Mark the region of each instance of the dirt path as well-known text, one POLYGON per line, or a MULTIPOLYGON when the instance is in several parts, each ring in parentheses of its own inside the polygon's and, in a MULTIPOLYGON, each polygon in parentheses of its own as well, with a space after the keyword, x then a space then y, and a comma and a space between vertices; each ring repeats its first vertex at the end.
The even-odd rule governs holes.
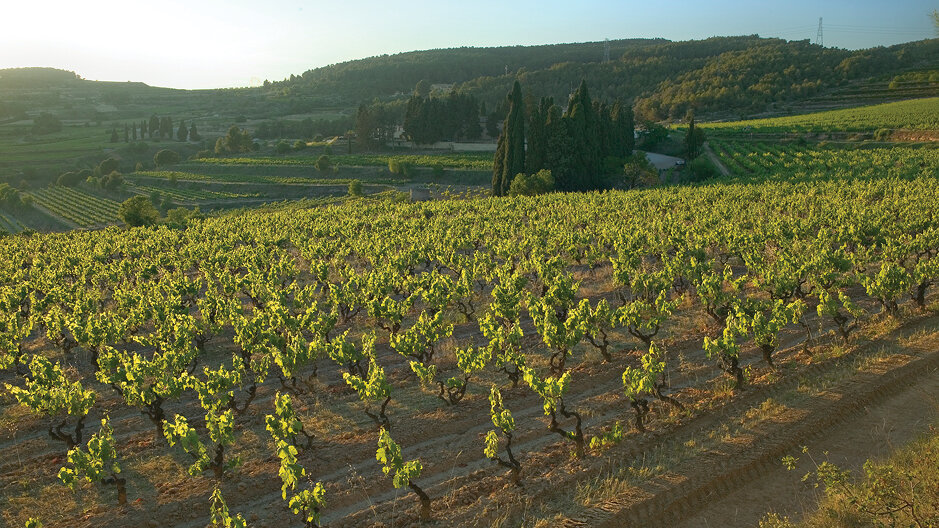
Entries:
MULTIPOLYGON (((810 454, 818 463, 826 459, 844 469, 849 469, 853 475, 862 475, 864 462, 870 458, 881 459, 925 433, 939 420, 939 375, 934 371, 898 393, 873 406, 867 406, 858 414, 826 431, 821 437, 806 442, 810 454)), ((767 512, 775 512, 794 521, 815 510, 822 493, 811 485, 801 482, 801 477, 814 468, 809 457, 798 449, 788 453, 800 459, 794 471, 787 471, 781 463, 771 467, 766 473, 719 499, 709 502, 706 508, 683 520, 676 528, 720 527, 733 528, 754 527, 767 512)))
POLYGON ((730 176, 732 174, 730 172, 711 148, 709 144, 705 142, 704 146, 704 150, 708 157, 715 165, 724 177, 730 176))

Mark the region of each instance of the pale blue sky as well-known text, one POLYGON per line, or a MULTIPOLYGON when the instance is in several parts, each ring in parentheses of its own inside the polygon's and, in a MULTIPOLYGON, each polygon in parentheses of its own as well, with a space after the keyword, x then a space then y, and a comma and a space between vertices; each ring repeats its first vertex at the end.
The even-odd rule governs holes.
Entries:
POLYGON ((789 0, 784 2, 753 0, 546 1, 446 0, 383 1, 367 0, 328 1, 276 0, 87 0, 12 0, 1 8, 3 23, 0 32, 0 67, 49 66, 72 70, 89 79, 142 81, 152 85, 189 88, 246 86, 266 79, 277 80, 318 66, 380 54, 434 48, 596 41, 608 38, 661 37, 679 41, 713 36, 757 34, 794 40, 815 39, 819 16, 824 18, 824 45, 855 49, 936 37, 929 13, 939 8, 938 0, 789 0))

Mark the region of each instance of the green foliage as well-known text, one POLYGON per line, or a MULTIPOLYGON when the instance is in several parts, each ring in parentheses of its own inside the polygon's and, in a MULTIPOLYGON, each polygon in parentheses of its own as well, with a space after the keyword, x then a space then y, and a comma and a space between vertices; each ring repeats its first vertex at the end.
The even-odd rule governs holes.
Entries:
POLYGON ((522 368, 523 378, 530 388, 544 400, 543 408, 545 416, 550 416, 558 410, 561 403, 561 399, 569 386, 571 376, 570 372, 565 372, 559 377, 551 376, 547 378, 541 378, 533 369, 527 368, 522 368))
POLYGON ((686 165, 692 176, 692 181, 698 182, 713 179, 718 177, 721 175, 720 171, 707 156, 699 156, 686 165))
POLYGON ((40 355, 34 355, 29 365, 30 375, 26 380, 24 388, 5 384, 8 391, 15 397, 18 402, 43 415, 54 416, 62 414, 84 417, 95 404, 95 393, 90 389, 84 389, 80 381, 70 382, 63 372, 61 366, 40 355))
POLYGON ((80 448, 72 448, 68 454, 68 464, 73 467, 62 467, 58 474, 59 479, 66 485, 74 490, 81 481, 100 482, 110 475, 120 473, 121 469, 117 459, 117 453, 113 438, 113 431, 110 426, 108 417, 101 420, 101 429, 90 438, 85 451, 80 448))
POLYGON ((554 179, 550 170, 543 169, 534 174, 528 176, 523 173, 516 175, 512 180, 508 193, 511 196, 531 196, 548 193, 554 190, 554 179))
POLYGON ((314 164, 314 167, 320 172, 329 172, 332 170, 333 166, 329 156, 324 154, 319 157, 314 164))
POLYGON ((113 431, 107 416, 101 422, 101 429, 90 438, 84 451, 79 447, 70 449, 67 456, 67 466, 60 469, 57 476, 63 483, 74 491, 82 481, 104 484, 115 484, 118 489, 118 500, 121 505, 126 504, 126 492, 124 486, 124 479, 120 477, 121 470, 113 437, 113 431))
MULTIPOLYGON (((922 527, 935 526, 939 521, 939 490, 934 486, 939 466, 939 436, 931 434, 901 449, 884 462, 866 461, 863 467, 863 476, 855 479, 850 472, 827 460, 817 461, 805 446, 802 451, 809 459, 813 468, 801 478, 804 483, 824 488, 825 494, 817 511, 806 516, 800 523, 794 524, 785 519, 769 516, 761 522, 761 526, 780 528, 819 528, 826 526, 908 526, 922 527)), ((790 455, 783 458, 784 465, 790 470, 795 469, 798 458, 790 455)))
POLYGON ((430 144, 440 141, 476 140, 480 137, 482 131, 479 125, 479 105, 474 97, 452 90, 446 97, 440 98, 432 96, 415 94, 408 100, 403 125, 405 135, 412 141, 418 144, 430 144))
POLYGON ((695 121, 693 115, 690 120, 688 128, 685 135, 684 142, 686 159, 693 160, 697 158, 705 141, 705 135, 703 130, 695 126, 695 121))
POLYGON ((143 196, 136 196, 127 200, 122 203, 118 214, 122 221, 129 227, 136 227, 153 225, 158 221, 160 217, 159 213, 148 198, 143 196))
POLYGON ((292 146, 285 140, 281 140, 275 145, 274 149, 275 153, 283 155, 288 153, 293 150, 292 146))
POLYGON ((181 158, 179 154, 175 151, 167 149, 162 149, 155 154, 153 159, 155 167, 160 167, 174 164, 179 162, 181 158))
POLYGON ((188 469, 189 475, 196 476, 209 469, 214 471, 216 478, 220 478, 225 471, 237 467, 241 460, 237 457, 224 461, 224 449, 234 443, 233 426, 233 413, 230 409, 220 413, 214 409, 209 409, 206 415, 206 425, 210 438, 215 444, 214 453, 210 455, 209 451, 196 430, 190 426, 184 416, 176 415, 174 423, 164 422, 164 434, 170 446, 179 445, 194 461, 188 469))
POLYGON ((362 184, 360 180, 351 180, 348 185, 348 195, 353 197, 357 197, 362 196, 362 184))
POLYGON ((277 392, 275 396, 275 414, 265 416, 266 428, 273 438, 278 457, 281 463, 279 472, 282 482, 282 498, 288 501, 288 507, 296 514, 301 515, 308 526, 319 525, 320 511, 326 506, 324 486, 319 481, 310 489, 304 489, 295 493, 288 499, 288 492, 297 488, 306 471, 297 459, 296 439, 299 434, 304 433, 302 424, 296 416, 289 395, 277 392))
POLYGON ((401 449, 399 445, 395 443, 386 429, 382 428, 379 434, 378 447, 376 454, 376 459, 381 466, 384 474, 390 476, 395 488, 401 488, 406 487, 415 479, 419 478, 422 470, 422 466, 419 460, 404 461, 401 453, 401 449))
MULTIPOLYGON (((508 433, 514 431, 515 427, 515 423, 511 413, 508 409, 504 407, 501 393, 495 385, 492 384, 489 397, 490 407, 490 415, 493 425, 503 433, 508 433)), ((493 458, 491 455, 489 458, 493 458)))
POLYGON ((657 183, 658 179, 658 175, 655 168, 648 159, 644 152, 635 152, 633 155, 626 159, 623 168, 623 181, 626 188, 630 189, 645 185, 657 183))
POLYGON ((512 178, 516 175, 525 172, 525 107, 520 85, 517 80, 513 86, 512 90, 508 95, 509 109, 498 142, 493 168, 492 192, 493 196, 503 196, 507 194, 510 188, 512 178))
POLYGON ((247 129, 243 130, 236 126, 232 126, 225 136, 218 138, 215 145, 215 154, 233 154, 249 152, 253 149, 253 145, 251 135, 247 129))
POLYGON ((210 505, 211 516, 210 521, 212 524, 213 528, 247 528, 247 523, 240 513, 233 517, 230 514, 229 509, 221 493, 220 489, 217 484, 210 498, 211 506, 210 505))

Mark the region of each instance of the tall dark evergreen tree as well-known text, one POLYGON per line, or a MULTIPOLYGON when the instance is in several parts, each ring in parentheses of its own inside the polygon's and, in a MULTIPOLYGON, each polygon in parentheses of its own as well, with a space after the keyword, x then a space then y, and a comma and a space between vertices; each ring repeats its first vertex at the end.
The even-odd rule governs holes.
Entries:
POLYGON ((512 180, 516 174, 525 173, 525 113, 523 96, 519 82, 515 81, 512 92, 508 95, 509 109, 499 140, 493 172, 493 195, 500 196, 507 194, 512 180))
POLYGON ((130 139, 129 128, 127 124, 125 124, 124 127, 124 143, 128 143, 130 139))
POLYGON ((173 135, 174 129, 171 118, 167 116, 160 119, 159 130, 160 137, 163 138, 172 139, 174 134, 173 135))
POLYGON ((701 148, 705 140, 703 131, 695 126, 694 116, 692 115, 690 119, 689 126, 685 138, 685 148, 687 159, 692 160, 696 158, 700 153, 701 148))
POLYGON ((137 123, 132 123, 131 126, 132 135, 132 139, 136 142, 138 138, 137 131, 137 123))
POLYGON ((179 127, 177 131, 177 137, 178 141, 184 142, 188 139, 189 133, 189 129, 185 126, 184 121, 180 120, 179 127))
POLYGON ((635 146, 635 133, 634 116, 631 105, 622 103, 618 99, 614 104, 611 110, 611 118, 613 122, 616 140, 616 148, 619 153, 614 155, 625 157, 631 156, 635 146))
POLYGON ((151 140, 155 134, 159 135, 159 138, 162 139, 162 134, 160 130, 160 118, 154 113, 149 120, 148 129, 151 140))
POLYGON ((601 152, 600 133, 597 116, 588 92, 586 83, 584 79, 579 88, 571 95, 567 112, 563 115, 568 124, 567 129, 569 136, 571 165, 573 181, 571 190, 581 191, 601 188, 603 184, 601 169, 601 152))
POLYGON ((547 122, 549 110, 554 105, 553 98, 547 97, 542 97, 537 107, 533 108, 529 121, 527 133, 527 140, 526 163, 528 174, 534 174, 546 167, 547 145, 547 122))
POLYGON ((198 132, 196 126, 194 122, 192 122, 189 132, 189 139, 192 141, 200 141, 201 137, 198 132))

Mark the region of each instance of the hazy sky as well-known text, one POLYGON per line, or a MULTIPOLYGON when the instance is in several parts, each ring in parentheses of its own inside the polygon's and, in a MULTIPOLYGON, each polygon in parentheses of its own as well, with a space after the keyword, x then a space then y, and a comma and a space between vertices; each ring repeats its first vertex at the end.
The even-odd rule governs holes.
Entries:
POLYGON ((939 0, 644 0, 501 1, 491 0, 415 0, 407 1, 343 0, 319 1, 284 0, 4 0, 0 12, 0 67, 48 66, 71 70, 88 79, 145 82, 152 85, 188 88, 247 86, 267 79, 276 80, 322 65, 380 54, 432 48, 596 41, 607 38, 658 37, 680 40, 755 33, 795 40, 816 38, 818 18, 824 17, 824 45, 854 49, 936 37, 936 33, 928 14, 939 7, 939 0))

